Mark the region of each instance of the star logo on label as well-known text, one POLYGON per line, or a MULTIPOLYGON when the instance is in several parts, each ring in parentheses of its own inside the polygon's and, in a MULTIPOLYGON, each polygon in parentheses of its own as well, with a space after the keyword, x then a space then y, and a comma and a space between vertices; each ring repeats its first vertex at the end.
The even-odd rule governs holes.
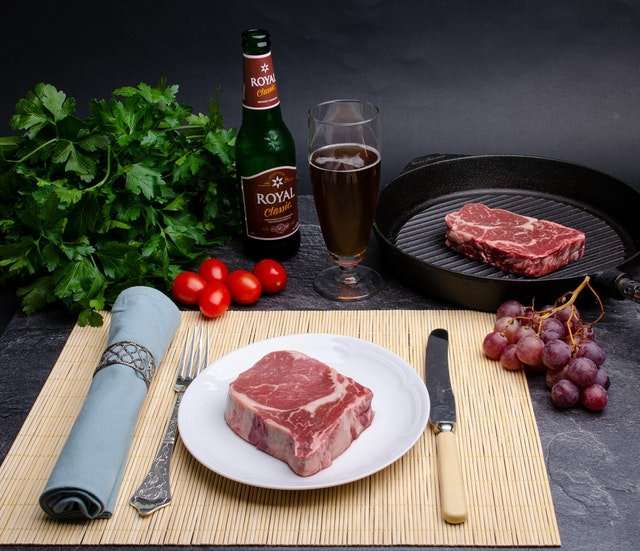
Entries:
POLYGON ((263 73, 267 73, 269 69, 269 65, 266 63, 265 63, 260 66, 261 70, 263 73))
POLYGON ((281 176, 277 176, 272 179, 272 183, 273 187, 275 187, 279 189, 282 185, 284 185, 283 179, 281 176))

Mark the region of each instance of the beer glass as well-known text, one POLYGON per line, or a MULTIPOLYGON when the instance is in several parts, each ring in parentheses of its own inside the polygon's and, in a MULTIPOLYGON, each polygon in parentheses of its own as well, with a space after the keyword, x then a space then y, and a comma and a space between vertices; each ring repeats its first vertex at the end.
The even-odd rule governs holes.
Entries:
POLYGON ((378 197, 381 165, 379 109, 371 103, 355 100, 332 100, 313 107, 309 112, 309 137, 308 148, 310 173, 315 205, 325 243, 335 264, 319 273, 314 282, 314 287, 319 294, 332 300, 345 301, 365 299, 379 290, 384 285, 381 276, 371 268, 361 265, 370 238, 378 197))

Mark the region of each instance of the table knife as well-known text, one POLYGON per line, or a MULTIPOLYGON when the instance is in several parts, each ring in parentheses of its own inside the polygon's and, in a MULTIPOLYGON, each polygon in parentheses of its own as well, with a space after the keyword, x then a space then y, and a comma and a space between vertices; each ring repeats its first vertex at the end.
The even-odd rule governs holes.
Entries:
POLYGON ((456 418, 455 401, 450 380, 448 362, 448 332, 443 329, 434 329, 428 339, 426 357, 426 381, 431 401, 430 420, 430 425, 436 436, 436 449, 441 510, 442 517, 448 524, 462 524, 467 518, 466 500, 458 448, 457 437, 455 432, 456 418))

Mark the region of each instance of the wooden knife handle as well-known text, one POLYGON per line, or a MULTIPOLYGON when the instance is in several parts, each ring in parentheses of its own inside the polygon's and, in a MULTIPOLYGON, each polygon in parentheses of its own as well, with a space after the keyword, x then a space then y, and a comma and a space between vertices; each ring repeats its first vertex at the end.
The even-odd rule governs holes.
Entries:
POLYGON ((448 524, 459 524, 465 522, 467 515, 466 501, 456 434, 450 431, 441 431, 436 436, 436 440, 439 486, 442 517, 448 524))

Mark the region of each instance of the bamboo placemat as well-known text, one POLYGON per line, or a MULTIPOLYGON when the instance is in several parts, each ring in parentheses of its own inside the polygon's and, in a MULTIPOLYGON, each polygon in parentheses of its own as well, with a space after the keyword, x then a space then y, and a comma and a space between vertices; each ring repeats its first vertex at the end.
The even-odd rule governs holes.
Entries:
POLYGON ((218 321, 205 322, 196 312, 183 313, 182 325, 151 387, 139 420, 115 514, 111 519, 79 524, 64 524, 47 519, 36 501, 83 402, 95 366, 105 345, 109 316, 101 329, 75 327, 0 470, 0 544, 49 544, 376 545, 558 546, 560 539, 540 442, 525 375, 505 371, 482 356, 479 345, 493 322, 490 315, 460 311, 231 311, 218 321), (409 453, 385 470, 369 478, 337 488, 300 492, 279 492, 245 486, 220 477, 198 464, 178 442, 171 470, 174 503, 148 518, 141 518, 126 502, 145 474, 159 442, 174 399, 172 387, 179 351, 189 325, 208 322, 211 352, 214 358, 254 341, 277 335, 311 332, 326 332, 353 336, 378 343, 403 357, 423 375, 426 336, 435 327, 446 327, 450 334, 450 364, 459 420, 458 429, 464 480, 469 504, 469 519, 464 525, 450 526, 440 520, 436 471, 434 435, 428 430, 409 453))

